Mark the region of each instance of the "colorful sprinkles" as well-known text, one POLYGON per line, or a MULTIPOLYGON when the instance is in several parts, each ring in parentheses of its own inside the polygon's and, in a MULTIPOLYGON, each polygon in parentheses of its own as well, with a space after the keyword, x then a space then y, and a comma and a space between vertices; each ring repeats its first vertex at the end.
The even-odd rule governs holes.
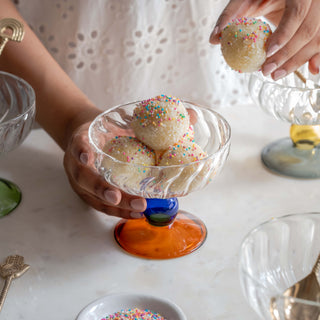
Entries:
MULTIPOLYGON (((242 33, 243 30, 240 28, 236 31, 233 33, 234 38, 239 38, 243 40, 244 41, 248 40, 253 42, 255 43, 262 35, 263 39, 261 40, 265 41, 268 37, 271 31, 269 25, 265 22, 260 19, 249 18, 243 17, 244 18, 240 18, 232 20, 232 22, 227 25, 224 29, 225 30, 229 29, 231 25, 242 26, 247 26, 256 25, 258 22, 257 30, 250 33, 242 33)), ((232 45, 232 42, 228 42, 229 45, 232 45)))
POLYGON ((107 317, 100 319, 103 320, 164 320, 166 319, 159 314, 147 309, 141 310, 143 309, 135 308, 129 309, 124 309, 111 315, 105 316, 107 317))
MULTIPOLYGON (((103 157, 103 168, 107 174, 112 171, 111 181, 129 191, 140 188, 140 192, 152 189, 151 194, 162 194, 168 190, 177 194, 185 191, 187 187, 189 191, 198 185, 196 181, 202 181, 205 176, 207 182, 210 168, 210 164, 203 163, 202 159, 207 158, 207 154, 195 141, 195 135, 194 128, 190 123, 188 111, 181 100, 168 95, 161 95, 138 103, 133 110, 133 116, 130 124, 133 131, 133 136, 117 136, 108 142, 103 149, 105 153, 118 160, 118 162, 110 162, 108 157, 103 157), (143 129, 140 124, 147 126, 143 129)), ((134 309, 121 310, 100 320, 130 320, 165 320, 161 315, 146 310, 134 309)))
POLYGON ((181 142, 169 147, 167 151, 161 155, 159 160, 159 164, 164 166, 168 165, 177 164, 185 164, 198 161, 206 157, 207 155, 201 148, 201 147, 194 142, 187 142, 181 141, 181 142))
POLYGON ((266 57, 265 48, 266 42, 272 32, 270 26, 265 22, 260 19, 242 17, 233 20, 223 30, 220 38, 221 40, 221 46, 222 52, 227 62, 231 67, 233 69, 241 73, 244 72, 249 72, 256 71, 260 68, 266 57))
MULTIPOLYGON (((149 159, 155 159, 155 152, 144 144, 141 141, 134 137, 128 136, 117 136, 110 140, 106 146, 105 152, 115 157, 120 160, 130 163, 130 162, 137 163, 136 159, 141 160, 146 158, 149 159)), ((142 161, 141 165, 151 165, 143 162, 142 161)))
POLYGON ((192 126, 190 125, 187 132, 184 134, 183 135, 181 140, 180 141, 186 140, 187 141, 191 142, 195 142, 194 137, 194 131, 192 126))
POLYGON ((187 117, 185 114, 181 113, 179 106, 182 103, 179 99, 169 95, 160 95, 143 101, 142 101, 134 111, 134 119, 139 120, 140 126, 145 127, 150 125, 157 126, 163 126, 165 121, 176 121, 178 122, 187 117), (172 110, 175 110, 174 115, 172 115, 172 110))

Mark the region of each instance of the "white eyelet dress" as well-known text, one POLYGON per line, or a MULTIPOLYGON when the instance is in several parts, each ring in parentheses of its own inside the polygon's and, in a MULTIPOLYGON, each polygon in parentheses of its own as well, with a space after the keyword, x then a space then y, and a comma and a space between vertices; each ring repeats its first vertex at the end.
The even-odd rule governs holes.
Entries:
POLYGON ((13 2, 52 55, 75 82, 97 106, 103 109, 126 102, 144 99, 160 94, 173 95, 180 98, 210 106, 216 109, 227 106, 247 103, 250 99, 247 93, 245 76, 230 69, 226 64, 221 54, 220 47, 209 44, 209 37, 219 15, 226 4, 227 0, 17 0, 13 2))

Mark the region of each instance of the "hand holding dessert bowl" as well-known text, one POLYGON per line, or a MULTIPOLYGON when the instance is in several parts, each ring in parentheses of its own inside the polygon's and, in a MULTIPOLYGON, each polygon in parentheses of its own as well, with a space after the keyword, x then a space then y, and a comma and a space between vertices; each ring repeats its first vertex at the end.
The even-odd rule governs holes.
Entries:
POLYGON ((95 167, 108 183, 131 195, 147 198, 147 209, 144 213, 145 219, 121 220, 115 228, 115 237, 121 247, 133 254, 148 258, 164 259, 178 257, 189 253, 195 250, 202 244, 206 237, 206 228, 202 221, 188 213, 179 210, 177 197, 184 196, 191 192, 205 187, 213 178, 225 162, 230 148, 230 126, 222 116, 210 109, 188 102, 183 102, 176 98, 169 96, 162 95, 148 100, 130 103, 112 108, 98 116, 92 123, 89 129, 89 140, 95 155, 95 167), (190 124, 190 113, 195 122, 190 124))

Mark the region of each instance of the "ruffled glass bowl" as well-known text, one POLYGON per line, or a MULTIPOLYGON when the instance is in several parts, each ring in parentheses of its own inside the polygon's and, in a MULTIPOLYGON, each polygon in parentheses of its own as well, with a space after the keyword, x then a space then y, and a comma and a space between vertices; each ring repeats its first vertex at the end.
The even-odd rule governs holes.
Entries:
POLYGON ((285 121, 291 124, 290 132, 290 136, 274 142, 264 148, 261 155, 262 161, 267 168, 276 173, 297 178, 320 178, 320 155, 319 151, 320 137, 320 75, 315 76, 309 73, 304 65, 300 71, 307 81, 305 85, 295 73, 290 74, 284 78, 274 82, 270 77, 265 77, 260 73, 254 73, 249 76, 249 91, 253 101, 263 109, 268 114, 279 120, 285 121))
POLYGON ((92 123, 89 129, 89 140, 95 153, 95 165, 100 174, 105 178, 108 183, 129 194, 147 198, 147 209, 144 213, 145 218, 125 220, 120 221, 115 228, 115 237, 120 246, 130 253, 147 258, 164 259, 178 257, 189 253, 195 250, 204 242, 207 232, 204 223, 199 219, 189 213, 179 210, 177 197, 184 196, 191 192, 198 190, 206 186, 221 169, 228 155, 230 146, 230 126, 224 118, 211 109, 188 102, 183 102, 193 121, 194 137, 195 141, 207 154, 207 158, 188 164, 169 166, 145 166, 119 161, 104 152, 103 149, 107 141, 116 136, 134 136, 131 125, 134 110, 138 102, 134 102, 112 108, 98 116, 92 123))
POLYGON ((304 306, 308 309, 311 303, 312 307, 319 308, 320 312, 320 303, 315 301, 310 301, 302 299, 291 299, 282 295, 284 291, 306 276, 310 273, 315 263, 320 251, 320 213, 306 213, 302 214, 289 215, 279 218, 273 219, 254 228, 245 238, 241 246, 240 254, 239 273, 241 283, 244 295, 250 305, 262 319, 291 320, 300 318, 286 317, 290 311, 294 303, 304 306), (271 305, 273 308, 272 312, 273 318, 271 315, 271 305))
MULTIPOLYGON (((24 140, 31 130, 34 121, 35 113, 35 94, 33 89, 27 82, 20 78, 8 73, 0 71, 0 156, 18 147, 24 140)), ((18 205, 21 199, 21 192, 15 184, 5 179, 0 178, 0 217, 8 214, 18 205)))

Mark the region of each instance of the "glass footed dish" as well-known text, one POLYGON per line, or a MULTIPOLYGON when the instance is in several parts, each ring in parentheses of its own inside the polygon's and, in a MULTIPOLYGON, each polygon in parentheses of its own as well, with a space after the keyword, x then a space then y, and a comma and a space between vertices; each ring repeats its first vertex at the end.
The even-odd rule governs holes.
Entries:
MULTIPOLYGON (((8 73, 0 71, 0 155, 2 156, 18 147, 22 143, 29 133, 33 125, 35 116, 35 93, 31 86, 25 81, 18 77, 8 73)), ((21 198, 21 192, 18 186, 12 182, 0 177, 0 217, 4 216, 13 211, 20 202, 21 198)))
POLYGON ((108 183, 129 194, 147 198, 147 209, 144 213, 144 218, 140 219, 121 220, 115 227, 115 239, 124 250, 140 257, 155 259, 164 259, 173 258, 185 255, 199 248, 206 238, 207 232, 205 225, 202 221, 190 213, 180 210, 177 197, 185 196, 191 192, 199 190, 207 185, 221 169, 229 153, 231 132, 229 124, 221 115, 210 109, 190 102, 182 101, 188 111, 191 119, 193 118, 194 140, 207 153, 207 157, 201 160, 187 164, 164 166, 145 166, 119 161, 104 152, 103 149, 107 141, 117 136, 134 136, 131 124, 133 117, 133 112, 139 101, 115 107, 99 115, 91 124, 89 130, 89 140, 95 154, 95 166, 108 183))
POLYGON ((245 298, 261 319, 280 320, 304 320, 302 319, 318 320, 318 317, 306 317, 294 315, 294 310, 314 312, 315 310, 320 316, 320 301, 314 301, 289 297, 282 295, 286 290, 305 277, 310 273, 316 261, 320 251, 320 212, 309 213, 293 214, 272 219, 257 226, 246 235, 241 245, 239 259, 239 275, 240 281, 245 298))
POLYGON ((263 164, 273 172, 290 177, 311 179, 320 177, 320 151, 319 147, 320 141, 320 75, 313 75, 308 72, 307 66, 303 66, 299 71, 307 82, 304 83, 296 73, 292 73, 284 78, 274 82, 270 77, 264 77, 260 72, 254 73, 249 76, 249 92, 253 101, 263 109, 268 114, 276 119, 290 123, 290 136, 276 141, 268 145, 262 150, 261 157, 263 164))

